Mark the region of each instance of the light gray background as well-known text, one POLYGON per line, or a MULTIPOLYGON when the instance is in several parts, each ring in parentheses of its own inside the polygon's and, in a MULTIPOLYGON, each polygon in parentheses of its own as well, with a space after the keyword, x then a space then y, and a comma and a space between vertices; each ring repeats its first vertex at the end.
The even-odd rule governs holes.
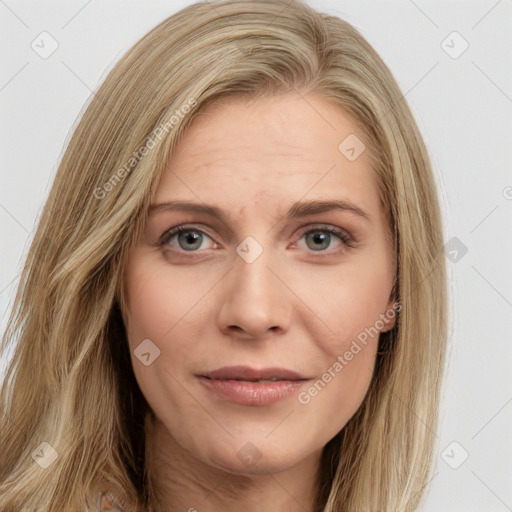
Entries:
MULTIPOLYGON (((310 0, 309 5, 336 14, 355 25, 383 57, 397 79, 419 123, 432 157, 444 212, 446 242, 451 240, 447 256, 452 288, 453 330, 448 375, 445 385, 436 472, 421 511, 426 512, 512 512, 512 338, 512 174, 511 170, 512 136, 512 0, 451 1, 403 0, 374 2, 362 1, 310 0), (470 46, 458 56, 466 43, 452 32, 457 31, 470 46)), ((1 332, 5 329, 6 316, 34 229, 65 146, 84 103, 125 51, 156 24, 192 1, 28 1, 0 0, 1 65, 0 70, 0 135, 2 154, 0 200, 1 257, 0 290, 1 332), (40 33, 47 30, 60 46, 45 60, 32 49, 31 43, 42 45, 40 33)))

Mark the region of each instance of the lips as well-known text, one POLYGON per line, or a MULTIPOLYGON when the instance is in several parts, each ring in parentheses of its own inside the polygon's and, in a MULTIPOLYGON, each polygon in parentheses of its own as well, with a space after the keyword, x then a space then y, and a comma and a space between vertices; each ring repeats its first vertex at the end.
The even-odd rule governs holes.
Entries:
POLYGON ((244 366, 233 366, 222 368, 197 376, 199 381, 207 391, 212 393, 218 399, 226 400, 239 405, 250 406, 268 406, 291 397, 299 392, 310 379, 292 370, 277 367, 260 369, 255 369, 244 366))
POLYGON ((282 381, 292 381, 309 380, 308 378, 292 370, 276 367, 260 369, 255 369, 244 366, 232 366, 228 367, 224 367, 207 373, 201 376, 214 380, 226 380, 249 381, 255 382, 258 381, 269 381, 273 382, 282 381))

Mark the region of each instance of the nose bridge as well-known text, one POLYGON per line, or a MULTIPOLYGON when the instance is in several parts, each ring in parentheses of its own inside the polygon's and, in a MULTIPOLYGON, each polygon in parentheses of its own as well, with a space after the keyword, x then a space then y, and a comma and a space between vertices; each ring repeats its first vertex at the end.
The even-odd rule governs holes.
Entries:
POLYGON ((275 277, 269 269, 276 265, 276 258, 275 251, 268 242, 264 246, 251 236, 247 236, 236 248, 236 256, 233 270, 234 292, 241 296, 245 296, 247 300, 259 300, 264 301, 268 304, 272 300, 271 295, 279 292, 276 288, 277 283, 275 277))
POLYGON ((258 337, 263 335, 271 328, 279 327, 287 330, 289 319, 289 307, 283 286, 269 268, 278 267, 274 248, 264 246, 251 237, 247 237, 237 248, 232 270, 224 288, 219 318, 221 330, 237 328, 242 330, 252 337, 258 337))
POLYGON ((275 256, 271 248, 265 248, 257 242, 252 237, 237 246, 237 256, 235 259, 233 271, 235 275, 234 279, 236 286, 244 287, 248 293, 257 295, 262 293, 269 292, 267 288, 271 285, 270 281, 273 276, 268 267, 272 267, 272 260, 275 264, 275 256))

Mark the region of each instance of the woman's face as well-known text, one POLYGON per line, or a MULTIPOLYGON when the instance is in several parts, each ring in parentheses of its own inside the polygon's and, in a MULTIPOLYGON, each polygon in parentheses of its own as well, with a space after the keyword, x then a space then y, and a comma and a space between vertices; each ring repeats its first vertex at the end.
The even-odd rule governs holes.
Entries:
POLYGON ((337 106, 317 96, 289 94, 252 102, 234 97, 205 111, 187 130, 173 154, 157 190, 144 234, 131 253, 125 272, 127 310, 123 312, 136 380, 172 446, 197 462, 235 472, 256 474, 281 471, 319 456, 322 448, 342 429, 361 404, 372 378, 379 332, 389 330, 394 324, 392 251, 386 238, 386 223, 368 153, 356 137, 363 137, 351 119, 337 106), (169 232, 179 226, 183 232, 169 232))

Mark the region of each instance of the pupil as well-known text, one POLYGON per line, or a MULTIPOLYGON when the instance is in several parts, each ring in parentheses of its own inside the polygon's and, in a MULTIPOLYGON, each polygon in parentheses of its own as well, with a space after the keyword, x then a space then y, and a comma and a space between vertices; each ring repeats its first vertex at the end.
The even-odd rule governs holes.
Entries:
POLYGON ((191 250, 196 249, 201 246, 202 239, 202 235, 198 233, 187 231, 189 232, 184 232, 180 233, 179 238, 179 242, 181 247, 185 250, 191 250), (190 243, 195 245, 185 245, 190 243), (184 243, 182 246, 182 241, 184 243))
POLYGON ((309 248, 315 250, 325 249, 329 246, 330 238, 330 234, 326 233, 314 232, 316 233, 311 233, 307 235, 307 241, 313 239, 315 244, 324 244, 320 246, 318 245, 311 247, 308 242, 307 244, 309 248))

